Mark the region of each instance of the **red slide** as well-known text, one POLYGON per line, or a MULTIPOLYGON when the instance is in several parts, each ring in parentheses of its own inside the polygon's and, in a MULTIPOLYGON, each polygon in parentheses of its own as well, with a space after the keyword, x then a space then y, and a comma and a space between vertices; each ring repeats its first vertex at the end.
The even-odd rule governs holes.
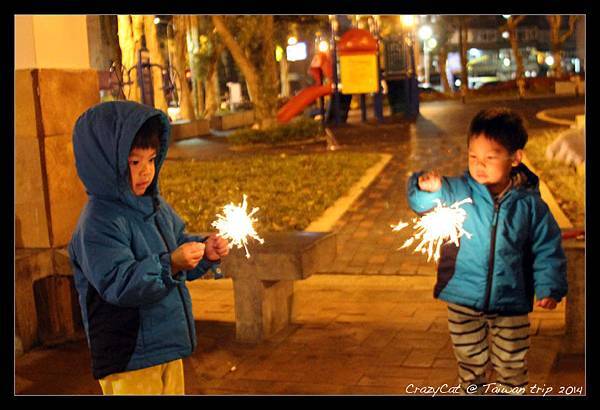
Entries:
POLYGON ((331 93, 331 84, 327 84, 323 85, 317 85, 309 86, 293 97, 278 111, 277 116, 278 123, 287 123, 295 116, 304 110, 304 108, 308 106, 319 97, 327 95, 331 93))

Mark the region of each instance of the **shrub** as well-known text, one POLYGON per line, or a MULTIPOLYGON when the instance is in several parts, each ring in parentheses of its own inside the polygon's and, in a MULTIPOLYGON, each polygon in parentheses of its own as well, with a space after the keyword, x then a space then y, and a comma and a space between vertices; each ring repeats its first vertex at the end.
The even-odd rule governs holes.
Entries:
POLYGON ((247 128, 241 129, 234 132, 228 136, 228 141, 235 145, 264 143, 267 144, 277 144, 314 138, 322 133, 320 122, 314 120, 306 117, 299 117, 287 124, 279 125, 269 129, 263 130, 258 130, 247 128))

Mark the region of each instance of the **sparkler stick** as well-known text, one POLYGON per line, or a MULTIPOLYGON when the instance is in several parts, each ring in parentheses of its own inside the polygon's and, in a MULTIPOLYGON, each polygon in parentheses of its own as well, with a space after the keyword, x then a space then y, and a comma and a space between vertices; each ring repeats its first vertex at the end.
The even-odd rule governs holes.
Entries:
POLYGON ((217 219, 211 224, 219 231, 219 235, 228 240, 230 249, 236 245, 238 249, 243 246, 246 252, 246 257, 249 258, 250 256, 247 246, 248 237, 251 237, 263 244, 264 240, 258 236, 253 226, 257 219, 252 217, 260 208, 253 208, 251 212, 247 215, 247 196, 243 193, 243 203, 237 206, 232 203, 225 205, 223 209, 223 215, 217 213, 217 219))
MULTIPOLYGON (((412 253, 419 252, 428 254, 428 263, 432 257, 437 262, 440 256, 440 249, 445 240, 448 243, 453 242, 458 248, 460 236, 466 235, 470 239, 472 235, 463 229, 463 224, 466 217, 466 211, 459 206, 465 203, 472 203, 472 198, 467 198, 463 200, 456 202, 450 206, 443 206, 440 200, 436 198, 437 205, 433 210, 418 218, 412 218, 413 228, 416 232, 409 238, 404 243, 399 249, 403 249, 408 247, 413 244, 416 240, 421 240, 412 253)), ((397 225, 391 225, 394 231, 399 231, 408 226, 408 223, 400 221, 397 225)))

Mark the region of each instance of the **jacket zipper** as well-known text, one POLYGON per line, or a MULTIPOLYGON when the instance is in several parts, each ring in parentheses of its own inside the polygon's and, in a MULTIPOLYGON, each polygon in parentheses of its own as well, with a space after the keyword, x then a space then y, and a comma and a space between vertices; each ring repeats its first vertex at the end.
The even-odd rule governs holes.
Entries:
POLYGON ((487 282, 486 293, 484 302, 483 311, 486 312, 489 308, 492 287, 495 253, 495 247, 497 226, 498 220, 499 206, 499 202, 494 201, 494 210, 492 228, 491 234, 490 251, 488 270, 487 277, 487 282))
MULTIPOLYGON (((178 283, 176 285, 179 295, 186 320, 186 327, 188 331, 188 336, 190 343, 190 347, 193 351, 193 340, 191 335, 190 320, 181 288, 178 283)), ((161 229, 155 216, 155 224, 164 243, 168 251, 170 251, 168 244, 161 229)))

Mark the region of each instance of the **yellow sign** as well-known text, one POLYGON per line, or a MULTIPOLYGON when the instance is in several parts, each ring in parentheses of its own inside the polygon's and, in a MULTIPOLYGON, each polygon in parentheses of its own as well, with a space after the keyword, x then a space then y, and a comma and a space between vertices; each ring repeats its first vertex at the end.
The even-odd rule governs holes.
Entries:
POLYGON ((377 92, 378 88, 377 63, 376 54, 358 54, 354 55, 344 55, 340 56, 340 81, 342 86, 340 91, 344 94, 360 94, 377 92))

